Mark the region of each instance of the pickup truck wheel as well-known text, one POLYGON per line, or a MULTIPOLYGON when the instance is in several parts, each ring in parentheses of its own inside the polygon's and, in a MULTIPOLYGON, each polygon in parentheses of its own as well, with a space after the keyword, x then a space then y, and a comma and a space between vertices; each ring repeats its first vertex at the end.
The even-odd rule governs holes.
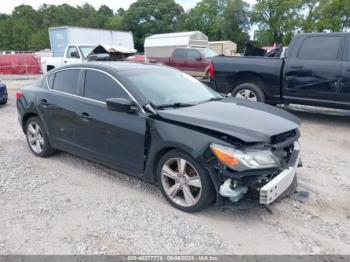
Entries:
POLYGON ((259 102, 265 102, 265 97, 260 87, 253 83, 243 83, 234 88, 231 95, 238 98, 248 99, 249 100, 259 102))

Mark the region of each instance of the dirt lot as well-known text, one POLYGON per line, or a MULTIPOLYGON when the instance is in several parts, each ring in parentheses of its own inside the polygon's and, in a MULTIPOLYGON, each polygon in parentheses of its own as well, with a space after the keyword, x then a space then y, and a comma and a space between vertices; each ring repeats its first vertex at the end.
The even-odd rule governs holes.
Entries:
POLYGON ((10 81, 6 82, 9 89, 10 100, 8 104, 0 108, 0 254, 166 254, 340 254, 350 254, 350 113, 324 110, 320 112, 305 112, 293 111, 302 121, 301 134, 303 167, 298 170, 299 190, 310 191, 310 196, 306 203, 301 203, 289 198, 271 206, 272 215, 266 209, 256 206, 248 209, 243 207, 221 208, 212 207, 200 213, 188 214, 176 210, 167 203, 155 186, 151 186, 110 169, 65 153, 60 153, 47 159, 40 159, 31 154, 17 120, 17 114, 15 104, 15 93, 18 87, 32 80, 10 81))

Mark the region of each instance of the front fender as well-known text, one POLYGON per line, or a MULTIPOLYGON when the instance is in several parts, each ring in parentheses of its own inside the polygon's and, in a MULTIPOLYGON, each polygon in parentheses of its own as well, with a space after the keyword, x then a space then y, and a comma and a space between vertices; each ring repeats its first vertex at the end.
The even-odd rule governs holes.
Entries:
POLYGON ((157 119, 150 119, 149 124, 150 142, 146 147, 146 153, 145 175, 144 179, 154 184, 157 184, 157 176, 156 171, 158 162, 162 155, 169 150, 176 149, 186 152, 198 161, 208 172, 214 185, 215 189, 217 189, 218 181, 218 177, 212 172, 212 168, 208 162, 208 151, 211 143, 219 143, 224 145, 228 145, 228 143, 211 135, 203 129, 189 126, 174 122, 169 122, 157 119))

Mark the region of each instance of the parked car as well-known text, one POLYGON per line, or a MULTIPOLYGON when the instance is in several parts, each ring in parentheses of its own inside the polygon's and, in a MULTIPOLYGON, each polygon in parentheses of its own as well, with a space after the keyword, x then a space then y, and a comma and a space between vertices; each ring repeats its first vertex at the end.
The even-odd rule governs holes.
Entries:
POLYGON ((211 85, 216 90, 221 93, 230 94, 235 97, 274 104, 285 103, 289 103, 346 109, 350 109, 350 33, 314 33, 312 34, 299 34, 294 37, 287 51, 285 58, 251 57, 215 57, 210 67, 211 85))
POLYGON ((159 58, 154 57, 149 59, 149 63, 158 63, 173 67, 178 69, 192 76, 196 77, 200 77, 209 78, 209 66, 212 58, 218 55, 216 52, 209 48, 175 48, 172 53, 171 57, 157 57, 159 58))
POLYGON ((0 104, 6 104, 8 99, 8 95, 7 90, 5 83, 3 83, 0 79, 0 104))
POLYGON ((17 105, 19 120, 27 139, 30 150, 38 157, 47 157, 59 149, 96 161, 153 184, 158 184, 163 195, 174 207, 189 212, 201 210, 214 201, 218 204, 224 203, 226 199, 236 202, 245 196, 254 198, 262 204, 269 204, 286 194, 294 191, 296 183, 296 169, 299 162, 299 120, 287 112, 271 106, 233 98, 226 98, 187 74, 166 66, 122 62, 88 63, 67 66, 51 71, 36 83, 22 88, 17 94, 17 105))

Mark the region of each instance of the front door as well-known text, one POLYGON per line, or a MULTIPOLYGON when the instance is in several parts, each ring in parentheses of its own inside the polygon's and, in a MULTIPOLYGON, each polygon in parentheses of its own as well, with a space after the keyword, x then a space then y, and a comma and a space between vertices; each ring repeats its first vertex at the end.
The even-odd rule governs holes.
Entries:
POLYGON ((187 57, 187 49, 183 48, 178 48, 177 50, 176 48, 171 58, 170 65, 171 66, 183 71, 185 70, 187 57))
POLYGON ((123 112, 108 111, 105 102, 107 98, 125 98, 130 99, 128 94, 125 91, 115 80, 112 76, 101 71, 92 69, 85 69, 84 97, 80 103, 80 113, 81 119, 78 130, 78 142, 82 152, 89 157, 99 160, 119 168, 139 174, 143 173, 145 150, 145 139, 146 121, 144 115, 140 113, 131 114, 123 112))
POLYGON ((200 77, 204 77, 205 73, 206 65, 205 61, 202 57, 199 50, 195 49, 188 49, 187 52, 187 58, 185 71, 189 74, 193 76, 200 77))
POLYGON ((69 46, 67 50, 66 58, 65 56, 63 60, 64 65, 67 64, 73 64, 80 63, 82 59, 77 47, 75 46, 69 46))
POLYGON ((286 58, 286 63, 284 69, 284 86, 283 93, 286 102, 292 102, 296 100, 304 100, 305 102, 309 101, 310 103, 318 101, 326 103, 336 101, 338 97, 337 91, 339 87, 341 67, 342 67, 342 57, 343 35, 326 35, 322 36, 318 35, 313 36, 311 35, 298 39, 301 41, 294 46, 299 49, 289 57, 286 58))

